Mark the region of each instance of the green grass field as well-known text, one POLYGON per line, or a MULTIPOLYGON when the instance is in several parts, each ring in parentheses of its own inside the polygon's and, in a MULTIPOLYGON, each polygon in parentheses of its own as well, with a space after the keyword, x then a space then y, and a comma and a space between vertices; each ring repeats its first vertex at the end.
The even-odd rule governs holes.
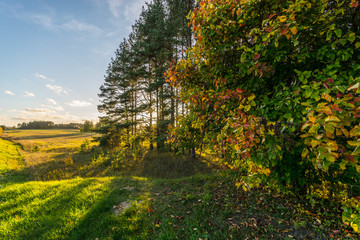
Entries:
POLYGON ((359 237, 342 224, 339 206, 328 202, 318 202, 313 206, 308 206, 295 198, 261 190, 246 192, 236 188, 232 176, 228 173, 217 172, 215 163, 203 158, 191 159, 166 153, 143 152, 137 160, 128 160, 117 153, 110 156, 94 151, 79 151, 81 144, 87 139, 91 139, 91 134, 85 134, 75 131, 62 130, 20 131, 6 132, 6 138, 15 142, 0 140, 0 239, 164 239, 343 239, 355 239, 359 237), (40 149, 27 148, 29 141, 40 149), (41 154, 38 160, 34 154, 41 154))

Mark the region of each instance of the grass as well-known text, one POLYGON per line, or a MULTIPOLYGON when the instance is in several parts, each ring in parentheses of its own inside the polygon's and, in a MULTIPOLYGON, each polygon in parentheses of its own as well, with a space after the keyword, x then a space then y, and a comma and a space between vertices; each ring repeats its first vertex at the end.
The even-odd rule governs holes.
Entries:
POLYGON ((351 239, 359 239, 359 236, 341 223, 340 207, 330 202, 319 202, 313 207, 307 205, 306 201, 259 189, 248 193, 236 188, 231 174, 216 172, 217 164, 205 158, 192 159, 170 153, 138 152, 135 159, 122 151, 107 155, 97 151, 78 152, 82 142, 92 136, 74 132, 68 143, 65 135, 70 133, 56 130, 58 132, 28 132, 12 132, 7 135, 15 141, 22 141, 21 136, 36 143, 45 142, 37 153, 50 154, 49 159, 30 163, 26 158, 34 152, 21 149, 19 145, 0 139, 0 149, 8 149, 0 152, 0 165, 2 170, 0 184, 0 239, 162 239, 351 239), (62 146, 62 150, 57 152, 50 149, 62 146), (60 155, 50 155, 55 152, 60 155), (64 135, 59 138, 56 134, 64 135))

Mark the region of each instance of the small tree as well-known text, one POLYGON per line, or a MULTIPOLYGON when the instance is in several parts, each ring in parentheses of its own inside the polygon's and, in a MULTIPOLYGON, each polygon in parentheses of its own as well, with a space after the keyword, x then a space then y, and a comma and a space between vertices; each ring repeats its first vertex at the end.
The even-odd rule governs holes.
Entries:
POLYGON ((94 125, 92 121, 90 121, 86 120, 84 123, 83 127, 79 130, 82 132, 92 132, 90 131, 94 130, 94 125))
POLYGON ((0 134, 1 136, 3 132, 3 128, 1 127, 0 127, 0 134))

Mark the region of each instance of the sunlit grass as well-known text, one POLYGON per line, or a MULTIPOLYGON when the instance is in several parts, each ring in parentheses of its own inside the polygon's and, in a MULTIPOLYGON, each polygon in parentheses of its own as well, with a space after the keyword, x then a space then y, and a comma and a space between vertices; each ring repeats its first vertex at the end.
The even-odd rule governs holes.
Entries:
POLYGON ((13 170, 17 170, 21 169, 22 165, 22 158, 19 153, 20 148, 21 147, 9 141, 0 138, 0 174, 7 172, 5 171, 13 170))
POLYGON ((336 237, 351 236, 341 224, 340 213, 338 206, 321 203, 321 208, 310 207, 291 196, 283 196, 262 190, 255 190, 248 192, 236 188, 233 175, 220 173, 216 170, 222 164, 220 159, 205 153, 195 159, 188 155, 176 155, 175 153, 151 151, 141 146, 138 151, 120 150, 109 153, 97 149, 81 151, 80 145, 92 136, 77 131, 59 130, 40 130, 40 132, 25 130, 24 132, 14 131, 8 134, 14 141, 24 145, 22 150, 19 145, 0 139, 0 168, 2 172, 0 183, 0 239, 112 239, 275 239, 290 239, 294 238, 327 239, 335 232, 336 237))
POLYGON ((148 184, 146 179, 126 178, 91 178, 89 179, 80 179, 45 182, 30 182, 10 185, 0 190, 0 239, 93 239, 111 234, 111 228, 124 218, 128 219, 121 214, 114 215, 114 207, 124 201, 128 201, 131 203, 128 211, 135 207, 139 209, 145 206, 147 199, 144 195, 148 190, 148 184), (133 186, 131 190, 125 187, 129 186, 133 186), (141 202, 141 204, 136 204, 136 202, 141 202))

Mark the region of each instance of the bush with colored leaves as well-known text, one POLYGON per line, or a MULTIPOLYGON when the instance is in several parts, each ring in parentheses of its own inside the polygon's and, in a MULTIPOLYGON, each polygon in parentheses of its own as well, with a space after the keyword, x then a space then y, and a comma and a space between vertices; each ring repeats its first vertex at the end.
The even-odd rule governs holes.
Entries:
MULTIPOLYGON (((195 45, 187 51, 187 57, 170 68, 167 74, 168 79, 176 86, 181 87, 180 99, 186 103, 192 117, 192 132, 201 136, 202 144, 207 145, 222 156, 233 169, 245 169, 248 175, 239 179, 239 184, 246 189, 264 184, 275 186, 281 190, 308 194, 322 184, 329 184, 333 187, 323 197, 331 197, 352 185, 359 185, 359 147, 360 100, 359 96, 360 68, 360 2, 352 0, 339 1, 307 0, 282 1, 274 0, 265 1, 245 0, 202 0, 189 17, 193 28, 195 45)), ((180 125, 172 131, 172 140, 181 139, 188 126, 180 125)))

